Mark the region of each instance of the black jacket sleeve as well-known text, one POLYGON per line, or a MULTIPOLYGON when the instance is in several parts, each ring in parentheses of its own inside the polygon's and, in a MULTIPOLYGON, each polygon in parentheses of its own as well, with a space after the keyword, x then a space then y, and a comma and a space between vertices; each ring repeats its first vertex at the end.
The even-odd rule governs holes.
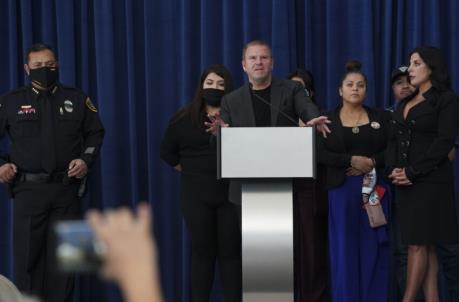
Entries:
POLYGON ((381 137, 382 143, 384 147, 378 151, 373 155, 373 159, 375 160, 376 164, 375 168, 380 169, 384 169, 386 165, 386 156, 387 144, 391 119, 391 113, 385 110, 378 110, 380 109, 376 110, 375 111, 377 121, 381 124, 381 137))
POLYGON ((177 128, 175 123, 171 123, 167 128, 164 135, 160 145, 160 158, 166 162, 173 167, 177 166, 180 162, 180 147, 178 133, 177 128))
POLYGON ((81 159, 90 167, 99 154, 102 144, 105 133, 105 131, 96 108, 92 103, 89 97, 84 96, 84 100, 85 104, 84 108, 83 127, 83 150, 81 155, 81 159))
POLYGON ((350 167, 350 163, 351 161, 352 155, 349 154, 330 151, 326 146, 326 139, 321 136, 323 135, 318 135, 318 162, 323 165, 337 167, 345 168, 350 167))
POLYGON ((310 120, 319 116, 319 109, 306 94, 304 90, 301 85, 302 84, 297 83, 294 87, 294 93, 293 91, 294 101, 294 105, 297 113, 301 120, 306 123, 310 120))
POLYGON ((437 136, 427 149, 426 152, 423 152, 423 156, 406 168, 406 175, 411 181, 415 181, 417 177, 427 174, 435 169, 442 161, 447 160, 447 155, 454 145, 458 127, 458 122, 459 104, 458 97, 451 92, 443 94, 439 99, 437 136))
POLYGON ((384 172, 385 176, 389 176, 396 167, 397 163, 397 141, 395 133, 395 120, 392 119, 388 122, 387 127, 387 146, 385 152, 385 168, 384 172))

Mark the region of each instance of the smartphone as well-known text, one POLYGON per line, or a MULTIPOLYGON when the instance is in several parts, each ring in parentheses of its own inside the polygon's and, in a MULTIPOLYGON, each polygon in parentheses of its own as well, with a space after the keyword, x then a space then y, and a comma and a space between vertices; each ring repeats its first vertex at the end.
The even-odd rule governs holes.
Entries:
POLYGON ((66 272, 70 273, 77 272, 93 272, 99 269, 103 261, 105 250, 104 244, 96 239, 90 227, 86 221, 82 220, 76 220, 72 221, 61 221, 56 223, 54 227, 55 243, 55 254, 57 269, 62 272, 66 272))

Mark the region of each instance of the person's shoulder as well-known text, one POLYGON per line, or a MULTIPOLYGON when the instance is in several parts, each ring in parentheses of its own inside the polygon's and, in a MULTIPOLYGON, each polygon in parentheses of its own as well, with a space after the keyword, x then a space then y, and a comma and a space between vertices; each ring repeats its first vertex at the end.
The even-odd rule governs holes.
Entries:
POLYGON ((240 87, 234 90, 223 96, 224 99, 228 99, 239 98, 243 93, 245 89, 249 89, 247 88, 247 84, 245 84, 240 87))
POLYGON ((431 88, 428 92, 424 94, 424 95, 431 105, 438 109, 444 108, 449 106, 451 105, 458 106, 459 104, 459 99, 458 95, 454 93, 455 92, 449 89, 447 90, 441 90, 433 88, 431 88))
POLYGON ((0 96, 0 99, 3 101, 9 100, 11 99, 20 98, 25 94, 27 93, 29 87, 25 86, 10 91, 0 96))
POLYGON ((287 79, 281 79, 273 77, 272 82, 272 86, 280 86, 285 87, 291 89, 297 88, 298 89, 302 89, 302 84, 297 81, 295 81, 287 79))
POLYGON ((185 124, 191 121, 190 106, 190 104, 188 104, 180 108, 175 112, 169 120, 168 124, 171 126, 179 124, 180 125, 185 123, 185 124))
POLYGON ((386 108, 375 107, 371 106, 365 106, 366 111, 369 113, 371 119, 383 122, 387 122, 387 121, 391 120, 392 116, 392 112, 386 108))
POLYGON ((59 88, 63 94, 72 95, 77 96, 75 97, 86 98, 87 96, 87 95, 84 91, 80 89, 75 87, 62 84, 59 84, 58 90, 59 88))
POLYGON ((339 119, 339 116, 342 106, 341 104, 333 108, 326 110, 325 109, 322 113, 321 111, 321 115, 327 116, 330 120, 335 119, 339 119))
POLYGON ((459 98, 457 94, 454 91, 450 90, 445 90, 447 91, 442 91, 440 94, 440 98, 448 100, 455 100, 455 101, 459 100, 459 98))

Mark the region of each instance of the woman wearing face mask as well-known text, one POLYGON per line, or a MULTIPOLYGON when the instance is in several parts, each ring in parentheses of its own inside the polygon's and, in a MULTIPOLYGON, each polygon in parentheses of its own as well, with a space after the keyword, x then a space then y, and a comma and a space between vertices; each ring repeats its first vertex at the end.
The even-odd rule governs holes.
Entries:
POLYGON ((432 47, 418 47, 412 51, 410 57, 409 75, 410 83, 417 89, 412 95, 402 100, 393 115, 391 135, 389 141, 386 159, 389 177, 395 185, 395 195, 402 242, 408 246, 407 282, 403 302, 414 301, 418 292, 422 286, 426 302, 439 301, 437 286, 438 263, 435 248, 435 244, 447 244, 457 242, 456 218, 453 191, 453 171, 451 162, 448 158, 448 153, 453 147, 458 126, 457 120, 459 99, 452 91, 448 69, 439 49, 432 47))
POLYGON ((193 302, 208 301, 214 278, 215 264, 217 260, 224 294, 225 301, 241 301, 241 266, 240 233, 236 206, 228 201, 228 181, 216 180, 216 147, 213 136, 205 131, 204 123, 208 121, 207 114, 213 115, 219 111, 221 97, 232 90, 232 79, 228 70, 223 65, 212 65, 203 72, 194 99, 186 106, 175 114, 168 127, 161 144, 161 158, 181 173, 181 206, 191 241, 191 296, 193 302))
POLYGON ((386 183, 382 180, 384 163, 384 151, 386 147, 386 113, 363 105, 367 86, 367 80, 358 61, 350 61, 347 65, 338 91, 343 101, 336 109, 327 115, 331 121, 331 133, 325 138, 318 136, 319 146, 318 158, 320 163, 327 166, 327 180, 329 207, 329 240, 332 301, 367 302, 387 302, 388 283, 389 249, 387 224, 375 225, 367 208, 368 200, 363 197, 373 196, 370 209, 380 210, 377 217, 388 219, 389 201, 389 191, 386 183), (367 179, 373 179, 372 186, 368 185, 367 179))

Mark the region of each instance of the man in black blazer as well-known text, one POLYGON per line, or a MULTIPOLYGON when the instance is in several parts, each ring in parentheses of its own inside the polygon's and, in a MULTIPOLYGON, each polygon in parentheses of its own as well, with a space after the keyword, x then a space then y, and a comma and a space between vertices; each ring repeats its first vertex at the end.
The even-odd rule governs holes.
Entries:
POLYGON ((242 66, 248 77, 249 83, 227 95, 222 100, 220 116, 226 126, 239 127, 282 126, 298 126, 298 118, 301 118, 308 126, 316 125, 319 131, 324 132, 328 131, 326 124, 328 120, 326 117, 319 117, 319 112, 317 107, 307 96, 304 90, 299 83, 293 81, 276 79, 272 77, 273 63, 272 52, 270 46, 264 42, 257 39, 246 44, 243 50, 242 62, 242 66))
MULTIPOLYGON (((329 121, 327 117, 319 116, 319 111, 317 107, 306 94, 302 86, 297 81, 274 79, 272 74, 273 66, 273 60, 271 48, 265 41, 255 40, 246 44, 242 53, 242 66, 248 77, 249 83, 223 97, 220 110, 220 116, 209 117, 212 122, 207 124, 209 132, 215 132, 218 125, 225 127, 268 127, 277 126, 281 127, 292 126, 298 126, 299 117, 307 126, 315 126, 324 135, 330 131, 326 125, 329 121)), ((241 190, 239 182, 231 181, 229 200, 237 204, 241 204, 241 190)))

